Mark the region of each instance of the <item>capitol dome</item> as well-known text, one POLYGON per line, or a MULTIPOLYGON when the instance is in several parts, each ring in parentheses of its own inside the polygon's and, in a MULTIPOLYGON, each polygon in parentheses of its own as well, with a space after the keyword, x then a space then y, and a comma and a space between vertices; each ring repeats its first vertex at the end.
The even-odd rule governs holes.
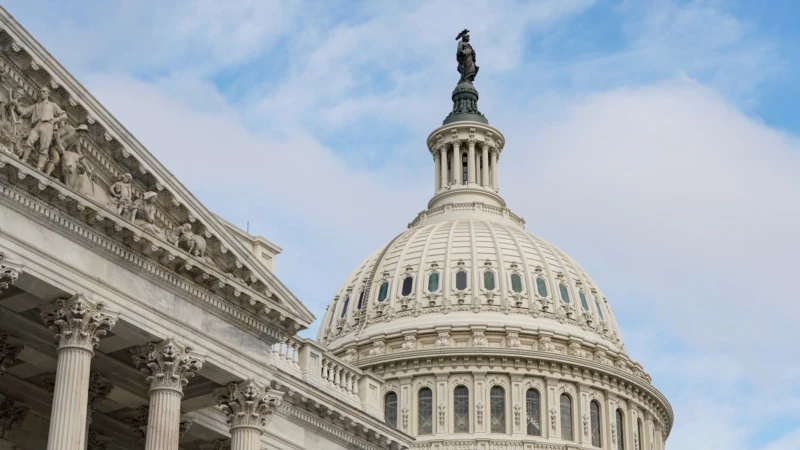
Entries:
MULTIPOLYGON (((569 449, 662 450, 673 423, 673 412, 666 398, 654 387, 643 367, 627 355, 610 303, 582 267, 554 245, 524 230, 525 221, 513 213, 499 194, 499 161, 505 147, 505 137, 478 111, 478 93, 472 83, 478 67, 473 67, 470 80, 463 77, 453 92, 453 112, 428 136, 427 147, 434 160, 434 193, 426 208, 400 234, 365 259, 346 279, 327 308, 317 336, 340 359, 385 378, 382 395, 386 422, 416 437, 414 450, 564 450, 569 449)), ((334 380, 336 363, 329 362, 334 380)))

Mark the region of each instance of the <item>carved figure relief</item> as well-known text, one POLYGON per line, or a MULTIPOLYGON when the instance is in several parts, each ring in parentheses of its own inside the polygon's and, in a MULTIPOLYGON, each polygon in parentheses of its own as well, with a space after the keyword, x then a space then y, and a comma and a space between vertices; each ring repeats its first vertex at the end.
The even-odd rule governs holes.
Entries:
POLYGON ((350 363, 356 361, 357 357, 357 349, 355 348, 349 348, 346 350, 346 354, 342 357, 343 361, 350 363))
POLYGON ((439 331, 438 334, 437 341, 436 339, 435 346, 437 348, 442 348, 449 347, 450 343, 449 338, 450 336, 448 331, 439 331))
POLYGON ((521 347, 521 343, 517 332, 508 332, 506 337, 507 343, 508 348, 519 348, 521 347))
POLYGON ((192 232, 192 227, 191 223, 186 223, 166 232, 167 240, 175 245, 179 248, 183 249, 193 256, 203 259, 205 256, 206 247, 207 245, 205 239, 201 236, 192 232))
POLYGON ((572 356, 580 357, 582 358, 586 356, 586 352, 585 351, 581 349, 581 346, 579 342, 574 341, 569 343, 569 345, 568 354, 572 356))
POLYGON ((539 338, 539 350, 542 351, 548 352, 552 352, 556 351, 554 346, 551 342, 551 338, 548 336, 543 336, 539 338))
POLYGON ((488 346, 488 343, 484 335, 484 331, 475 331, 473 332, 472 341, 472 346, 475 347, 484 347, 488 346))
POLYGON ((600 363, 603 364, 609 364, 609 361, 610 362, 606 356, 606 352, 603 350, 597 350, 594 354, 595 360, 600 363))
POLYGON ((118 180, 109 187, 109 193, 111 197, 109 204, 116 212, 120 216, 130 221, 134 221, 136 213, 134 206, 132 182, 132 176, 128 173, 123 173, 118 180))
POLYGON ((369 356, 379 356, 384 354, 384 350, 385 344, 383 341, 377 341, 373 343, 373 348, 368 352, 369 356))
POLYGON ((402 345, 402 350, 407 351, 416 349, 416 337, 413 335, 407 335, 403 344, 402 345))

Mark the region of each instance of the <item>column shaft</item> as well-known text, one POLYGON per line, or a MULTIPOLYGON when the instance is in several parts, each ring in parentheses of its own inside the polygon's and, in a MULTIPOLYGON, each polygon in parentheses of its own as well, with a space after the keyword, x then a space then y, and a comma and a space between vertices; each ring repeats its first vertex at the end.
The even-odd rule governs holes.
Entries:
POLYGON ((475 142, 471 140, 468 144, 468 184, 473 184, 476 182, 475 169, 475 142))
POLYGON ((231 450, 260 450, 260 444, 262 433, 259 429, 248 427, 239 427, 231 430, 231 450))
POLYGON ((440 153, 437 149, 434 152, 435 177, 435 192, 438 192, 441 188, 441 172, 440 157, 440 153))
POLYGON ((443 188, 449 185, 448 163, 448 153, 446 145, 440 150, 441 172, 440 170, 441 176, 441 187, 443 188))
POLYGON ((181 393, 171 389, 157 389, 150 392, 150 402, 145 450, 178 450, 179 446, 180 415, 181 393))
POLYGON ((453 141, 453 158, 454 184, 459 185, 462 183, 462 160, 459 141, 453 141))
POLYGON ((497 168, 498 164, 498 154, 496 150, 491 150, 491 162, 490 166, 491 170, 491 183, 493 189, 498 190, 498 172, 497 168))
POLYGON ((85 447, 86 435, 86 421, 88 405, 88 394, 91 359, 93 355, 91 351, 84 348, 74 347, 64 347, 58 350, 57 368, 50 420, 47 450, 81 450, 85 447))
POLYGON ((485 145, 482 146, 481 161, 482 167, 481 182, 481 186, 485 187, 489 187, 489 168, 488 147, 485 145))

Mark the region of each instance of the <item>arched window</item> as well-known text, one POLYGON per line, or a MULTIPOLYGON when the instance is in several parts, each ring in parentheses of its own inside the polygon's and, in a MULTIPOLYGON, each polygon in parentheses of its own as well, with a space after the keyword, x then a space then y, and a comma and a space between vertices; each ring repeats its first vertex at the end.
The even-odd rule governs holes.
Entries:
POLYGON ((512 291, 516 293, 521 293, 523 289, 520 275, 516 273, 512 273, 511 278, 511 283, 512 291))
POLYGON ((454 390, 453 398, 454 424, 454 433, 469 433, 469 391, 467 387, 463 386, 457 386, 454 390))
POLYGON ((506 429, 505 404, 505 392, 503 388, 498 386, 493 386, 490 391, 490 414, 491 432, 496 433, 505 433, 506 429))
POLYGON ((565 284, 561 283, 559 286, 561 298, 564 303, 570 303, 569 293, 565 284))
POLYGON ((624 439, 625 434, 624 431, 624 425, 623 414, 621 410, 617 408, 616 413, 616 419, 617 441, 617 450, 625 450, 624 439))
POLYGON ((537 277, 536 282, 538 292, 541 297, 547 297, 548 295, 547 285, 543 277, 537 277))
POLYGON ((422 388, 418 394, 418 435, 425 435, 433 433, 433 407, 432 390, 428 388, 422 388))
POLYGON ((384 405, 385 423, 392 427, 397 428, 398 408, 398 395, 394 392, 390 392, 386 394, 384 401, 384 405))
POLYGON ((387 298, 388 294, 389 283, 388 281, 384 281, 380 286, 377 300, 378 302, 382 302, 387 298))
POLYGON ((336 303, 335 303, 329 308, 331 308, 330 315, 329 314, 328 324, 327 328, 331 328, 331 327, 333 324, 335 316, 335 309, 336 303))
POLYGON ((428 291, 430 292, 434 292, 438 291, 439 287, 439 273, 434 271, 434 272, 430 273, 428 281, 428 291))
POLYGON ((586 297, 582 289, 581 291, 580 289, 579 294, 581 304, 584 310, 588 312, 589 310, 589 308, 586 297))
POLYGON ((600 407, 598 402, 593 399, 590 403, 590 421, 591 441, 593 446, 600 447, 601 445, 601 439, 600 416, 600 407))
POLYGON ((361 310, 364 304, 364 301, 365 291, 362 289, 361 293, 360 293, 358 302, 357 307, 358 310, 361 310))
POLYGON ((462 184, 467 185, 469 180, 468 179, 468 157, 467 153, 463 153, 462 156, 462 184))
POLYGON ((487 290, 494 290, 495 288, 495 276, 494 272, 488 270, 484 272, 484 288, 487 290))
POLYGON ((348 307, 349 306, 350 296, 348 295, 344 303, 340 314, 340 318, 344 318, 346 316, 348 307))
POLYGON ((644 438, 642 422, 641 418, 637 418, 637 433, 640 448, 644 448, 644 438))
POLYGON ((405 297, 410 295, 412 291, 413 283, 413 276, 407 276, 403 281, 401 292, 401 295, 405 297))
POLYGON ((560 406, 561 438, 564 440, 572 441, 573 439, 572 407, 572 400, 568 394, 561 394, 560 399, 560 406))
POLYGON ((596 306, 600 319, 600 320, 604 320, 604 316, 600 305, 597 299, 595 299, 595 302, 596 306))
POLYGON ((461 270, 456 273, 456 289, 459 290, 465 290, 467 287, 467 272, 462 270, 461 270))
POLYGON ((526 412, 527 434, 535 436, 541 436, 540 405, 540 395, 538 391, 534 389, 529 389, 526 393, 526 412))

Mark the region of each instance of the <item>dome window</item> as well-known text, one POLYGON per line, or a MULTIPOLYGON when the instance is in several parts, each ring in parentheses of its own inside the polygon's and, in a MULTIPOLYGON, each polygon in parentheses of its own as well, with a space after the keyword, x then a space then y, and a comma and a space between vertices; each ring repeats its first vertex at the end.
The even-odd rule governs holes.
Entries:
POLYGON ((458 386, 454 389, 453 398, 454 406, 453 410, 454 414, 454 433, 469 433, 469 391, 467 387, 463 386, 458 386))
POLYGON ((517 273, 513 273, 511 276, 511 283, 512 291, 516 293, 521 293, 523 289, 520 275, 517 273))
POLYGON ((495 276, 494 272, 488 270, 484 272, 484 287, 485 289, 490 291, 495 289, 495 276))
POLYGON ((433 433, 433 401, 432 390, 428 388, 422 388, 418 394, 418 435, 427 435, 433 433))
POLYGON ((527 433, 528 435, 537 436, 541 436, 540 407, 540 395, 538 391, 534 389, 529 389, 526 393, 526 411, 527 433))
POLYGON ((361 293, 360 293, 358 302, 357 307, 358 310, 361 310, 363 306, 364 302, 365 291, 362 289, 361 293))
POLYGON ((600 319, 600 320, 604 320, 604 315, 603 315, 601 307, 596 298, 595 301, 596 306, 600 319))
POLYGON ((625 434, 624 425, 624 420, 622 411, 618 408, 616 411, 617 443, 617 450, 625 450, 624 438, 625 434))
POLYGON ((385 301, 388 295, 389 282, 388 281, 384 281, 380 286, 377 300, 379 303, 385 301))
POLYGON ((505 433, 506 429, 505 406, 505 392, 503 388, 498 386, 493 386, 490 391, 490 413, 491 433, 505 433))
POLYGON ((560 414, 561 436, 562 440, 569 441, 573 440, 572 404, 572 400, 569 395, 562 393, 560 397, 560 414))
POLYGON ((393 428, 397 428, 398 406, 398 395, 394 392, 389 392, 385 397, 384 403, 385 423, 393 428))
POLYGON ((413 276, 408 275, 403 281, 401 292, 401 295, 405 297, 409 296, 411 294, 413 286, 413 276))
POLYGON ((569 294, 567 288, 565 284, 561 283, 559 286, 561 298, 563 302, 569 304, 570 302, 569 294))
POLYGON ((346 316, 348 307, 349 306, 350 296, 347 296, 347 297, 344 303, 341 311, 340 318, 344 318, 346 316))
POLYGON ((592 400, 590 404, 591 439, 592 445, 597 447, 601 447, 601 440, 600 417, 600 408, 599 404, 596 400, 592 400))
POLYGON ((440 276, 439 273, 434 271, 435 272, 430 273, 428 280, 428 291, 432 293, 438 291, 439 287, 439 280, 440 276))
POLYGON ((588 312, 589 310, 589 308, 586 297, 583 291, 581 290, 580 289, 579 294, 581 304, 584 310, 588 312))
POLYGON ((541 297, 546 297, 548 296, 548 292, 547 285, 543 277, 537 277, 536 280, 536 284, 538 292, 541 297))
POLYGON ((467 287, 467 272, 462 270, 463 271, 458 271, 456 274, 456 289, 462 291, 466 289, 467 287))

